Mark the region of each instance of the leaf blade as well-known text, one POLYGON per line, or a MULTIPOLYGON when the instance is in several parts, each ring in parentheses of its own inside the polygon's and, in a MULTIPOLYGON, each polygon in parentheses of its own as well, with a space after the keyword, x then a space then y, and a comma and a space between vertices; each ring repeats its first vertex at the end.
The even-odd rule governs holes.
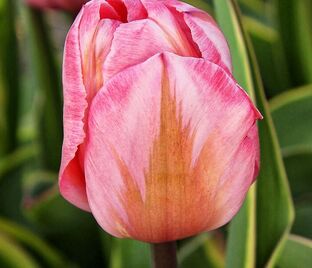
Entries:
MULTIPOLYGON (((254 185, 249 192, 243 205, 239 212, 235 217, 230 224, 226 258, 226 267, 254 267, 255 261, 255 188, 254 185), (242 224, 246 228, 241 228, 242 224)), ((214 5, 218 21, 227 38, 232 55, 233 69, 234 76, 241 85, 246 90, 253 100, 255 100, 254 87, 251 74, 248 53, 244 41, 241 29, 235 10, 229 1, 219 0, 215 0, 214 5)))
POLYGON ((3 218, 0 218, 0 229, 1 233, 13 238, 17 241, 26 245, 31 248, 46 260, 46 261, 50 266, 48 267, 61 267, 66 263, 62 256, 37 236, 23 227, 13 222, 3 218))
POLYGON ((285 247, 282 252, 278 259, 277 263, 278 267, 288 268, 299 267, 307 267, 311 266, 312 260, 312 240, 306 239, 302 237, 294 235, 290 235, 287 240, 285 247))
POLYGON ((16 268, 23 268, 21 267, 30 268, 39 268, 39 266, 31 256, 18 245, 11 240, 0 232, 0 263, 1 267, 16 268))
MULTIPOLYGON (((236 77, 240 83, 250 81, 251 88, 245 88, 249 92, 255 92, 251 96, 257 99, 257 103, 258 107, 264 116, 264 120, 259 123, 259 129, 261 152, 261 168, 257 183, 257 192, 256 212, 257 222, 256 255, 256 267, 262 267, 267 266, 272 267, 278 253, 281 249, 289 231, 294 217, 293 206, 289 188, 274 127, 265 97, 263 88, 254 53, 248 37, 245 32, 241 21, 238 7, 235 1, 215 0, 214 2, 218 19, 224 31, 226 36, 230 36, 229 43, 232 50, 234 69, 236 65, 239 70, 233 73, 248 76, 248 79, 241 80, 240 76, 236 77), (246 65, 241 70, 239 65, 246 65), (247 69, 250 71, 244 72, 240 71, 247 69), (238 49, 239 45, 244 47, 238 49), (277 213, 280 217, 275 217, 277 213), (261 225, 261 221, 266 223, 261 225), (268 193, 267 189, 271 190, 268 193)), ((242 217, 241 224, 235 229, 229 230, 238 232, 237 228, 244 226, 248 226, 248 221, 242 217)), ((239 258, 236 254, 235 258, 247 260, 245 256, 252 253, 245 250, 239 258)), ((240 267, 253 267, 253 263, 250 260, 249 263, 242 263, 240 267)), ((230 241, 229 246, 229 251, 235 251, 234 247, 236 243, 230 241)), ((229 267, 237 267, 231 264, 233 260, 228 258, 229 267)), ((238 238, 234 233, 232 237, 236 236, 235 240, 242 243, 242 239, 238 238)))

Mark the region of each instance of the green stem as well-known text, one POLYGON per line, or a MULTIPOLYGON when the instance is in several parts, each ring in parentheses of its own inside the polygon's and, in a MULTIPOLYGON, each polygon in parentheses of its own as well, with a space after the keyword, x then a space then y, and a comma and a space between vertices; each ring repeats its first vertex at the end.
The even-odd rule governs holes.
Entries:
POLYGON ((176 246, 176 242, 175 241, 171 241, 171 242, 160 243, 156 244, 151 244, 152 255, 153 265, 154 268, 176 268, 177 266, 176 246))

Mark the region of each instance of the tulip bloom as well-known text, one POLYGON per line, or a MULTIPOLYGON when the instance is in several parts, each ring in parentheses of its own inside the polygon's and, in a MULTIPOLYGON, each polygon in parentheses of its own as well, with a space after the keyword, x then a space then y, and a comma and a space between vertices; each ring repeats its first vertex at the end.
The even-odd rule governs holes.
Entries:
POLYGON ((61 194, 69 201, 80 208, 91 212, 104 230, 117 237, 127 237, 149 242, 161 242, 179 239, 217 228, 228 222, 238 211, 259 170, 259 147, 256 120, 262 117, 245 92, 237 83, 231 73, 231 62, 229 50, 225 38, 212 18, 204 12, 184 3, 173 0, 168 1, 144 0, 95 0, 87 3, 80 12, 68 34, 65 47, 63 73, 64 99, 64 139, 59 182, 61 194))
POLYGON ((87 2, 89 0, 26 0, 28 4, 37 8, 44 8, 42 9, 48 8, 63 9, 69 11, 73 11, 73 12, 77 11, 81 8, 83 4, 87 2))

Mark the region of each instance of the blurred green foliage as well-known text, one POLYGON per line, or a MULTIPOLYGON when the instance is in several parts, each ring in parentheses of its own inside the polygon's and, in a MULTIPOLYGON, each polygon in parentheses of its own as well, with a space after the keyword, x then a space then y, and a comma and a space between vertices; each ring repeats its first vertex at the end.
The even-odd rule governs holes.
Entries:
MULTIPOLYGON (((186 0, 192 4, 208 11, 215 16, 226 36, 230 46, 233 59, 234 75, 256 102, 265 119, 258 124, 261 141, 261 171, 258 181, 249 194, 242 209, 229 226, 216 231, 178 242, 178 259, 181 267, 231 267, 235 268, 250 267, 278 267, 282 268, 307 267, 312 266, 312 164, 312 2, 307 0, 186 0)), ((140 242, 113 238, 100 229, 91 215, 76 208, 68 203, 59 195, 57 187, 57 176, 60 159, 62 136, 61 62, 64 39, 73 19, 71 15, 55 11, 38 11, 25 6, 22 0, 0 0, 0 267, 22 268, 27 267, 86 267, 137 268, 150 266, 150 256, 149 245, 140 242)))

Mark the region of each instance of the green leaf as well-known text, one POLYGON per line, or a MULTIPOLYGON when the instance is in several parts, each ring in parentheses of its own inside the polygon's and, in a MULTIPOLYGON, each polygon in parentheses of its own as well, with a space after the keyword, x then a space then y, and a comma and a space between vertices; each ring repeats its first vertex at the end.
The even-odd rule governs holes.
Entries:
POLYGON ((247 36, 245 35, 246 44, 248 45, 249 56, 251 61, 257 102, 259 108, 264 116, 264 120, 259 123, 259 128, 261 152, 261 166, 257 184, 257 253, 257 267, 262 267, 265 265, 272 268, 280 251, 283 248, 285 240, 290 230, 294 217, 293 205, 285 169, 283 163, 279 145, 267 102, 265 96, 258 69, 255 56, 247 36))
POLYGON ((41 157, 45 168, 57 171, 59 167, 61 153, 62 135, 62 109, 60 72, 55 60, 53 47, 49 35, 50 31, 48 29, 43 15, 39 9, 29 9, 27 15, 28 29, 30 34, 32 67, 34 70, 36 81, 36 87, 40 94, 42 102, 40 103, 39 120, 39 137, 42 147, 41 157))
MULTIPOLYGON (((230 224, 229 235, 228 240, 226 262, 226 267, 253 267, 255 262, 255 197, 255 190, 253 186, 248 194, 243 206, 230 224)), ((247 50, 245 44, 238 16, 231 1, 223 0, 215 0, 214 3, 217 19, 228 41, 232 55, 233 70, 234 76, 243 88, 245 88, 249 95, 255 100, 254 89, 247 50)))
POLYGON ((291 268, 310 267, 312 263, 312 240, 309 240, 299 236, 291 235, 290 235, 282 252, 278 259, 278 261, 276 267, 285 268, 291 268))
POLYGON ((232 0, 215 0, 216 13, 219 22, 228 40, 232 52, 234 71, 234 75, 239 82, 247 91, 252 98, 257 100, 257 105, 265 118, 259 124, 259 129, 261 149, 261 165, 260 172, 257 183, 257 195, 256 210, 254 200, 249 197, 245 203, 243 208, 232 222, 230 226, 229 241, 227 257, 227 267, 253 267, 254 263, 258 267, 273 267, 278 253, 281 249, 289 231, 293 220, 293 210, 290 192, 273 123, 269 111, 265 97, 253 49, 242 25, 240 14, 236 2, 232 0), (254 227, 255 214, 257 222, 257 236, 255 239, 255 232, 250 232, 254 227), (254 251, 256 248, 256 260, 254 257, 254 251), (245 207, 249 204, 249 208, 245 207))
POLYGON ((251 97, 255 101, 254 89, 247 50, 240 23, 241 23, 232 1, 219 0, 214 0, 214 5, 216 13, 217 20, 222 30, 225 35, 229 45, 232 55, 233 73, 235 78, 251 97))
POLYGON ((184 268, 192 267, 201 268, 221 268, 225 266, 224 260, 224 256, 220 241, 217 236, 212 233, 204 233, 197 236, 183 241, 183 245, 179 248, 178 253, 178 257, 179 267, 184 268))
POLYGON ((21 184, 22 178, 22 170, 26 167, 30 165, 38 154, 38 147, 33 144, 29 144, 18 148, 13 152, 5 156, 0 158, 0 216, 9 218, 13 219, 18 222, 24 222, 24 218, 22 214, 21 208, 22 196, 22 188, 21 184))
POLYGON ((304 149, 306 150, 299 151, 299 150, 292 154, 284 156, 284 161, 287 173, 289 180, 291 190, 294 198, 296 199, 300 199, 300 197, 310 195, 311 197, 312 187, 312 164, 311 166, 312 160, 312 149, 304 149))
POLYGON ((150 267, 151 263, 150 249, 148 244, 141 242, 129 239, 123 239, 113 238, 112 249, 111 253, 110 268, 125 268, 150 267))
POLYGON ((44 261, 48 267, 64 267, 66 263, 61 255, 53 249, 36 235, 31 232, 25 228, 13 222, 3 218, 0 218, 0 232, 13 239, 17 241, 31 249, 39 255, 44 261))
POLYGON ((265 24, 259 20, 253 18, 249 16, 243 16, 243 23, 250 37, 255 50, 260 70, 264 85, 266 89, 266 94, 270 97, 275 95, 279 93, 285 89, 290 87, 290 84, 286 60, 282 52, 281 45, 278 33, 274 28, 265 24))
POLYGON ((274 122, 276 126, 279 139, 284 157, 284 161, 295 203, 296 213, 296 217, 292 231, 297 234, 305 236, 312 237, 312 233, 308 227, 312 225, 312 219, 309 215, 312 208, 312 168, 311 164, 312 160, 312 124, 310 119, 312 112, 312 84, 307 86, 291 90, 277 96, 270 101, 270 106, 274 122))
POLYGON ((255 263, 255 244, 256 240, 255 233, 256 233, 255 226, 255 186, 252 186, 248 193, 244 203, 242 207, 238 213, 231 222, 229 227, 229 231, 227 243, 226 260, 226 267, 230 268, 233 267, 244 267, 249 268, 254 267, 255 263))
POLYGON ((308 149, 312 149, 312 122, 311 118, 312 110, 312 84, 296 89, 290 90, 273 98, 270 102, 270 106, 274 122, 279 139, 280 144, 283 151, 283 155, 286 156, 295 153, 299 150, 300 151, 308 149))
POLYGON ((39 268, 39 266, 31 256, 27 253, 17 244, 6 236, 4 235, 0 232, 0 265, 1 267, 12 268, 39 268))
POLYGON ((202 0, 182 0, 182 1, 187 3, 193 6, 206 11, 207 12, 211 13, 212 10, 210 5, 206 2, 208 1, 202 0))
POLYGON ((32 160, 38 153, 38 148, 36 145, 30 144, 31 145, 26 145, 17 149, 12 153, 0 159, 0 180, 6 176, 4 175, 15 169, 17 169, 28 161, 32 160))
POLYGON ((309 0, 275 0, 276 8, 278 16, 279 28, 281 35, 286 56, 288 61, 289 73, 291 75, 293 86, 298 86, 303 84, 312 82, 312 34, 311 30, 312 16, 312 2, 309 0))
POLYGON ((109 234, 103 231, 100 232, 100 233, 102 248, 102 253, 105 265, 106 264, 110 264, 111 262, 112 245, 114 241, 115 238, 113 237, 109 234))
POLYGON ((207 262, 207 258, 204 249, 203 245, 209 237, 209 233, 204 233, 189 239, 187 239, 179 249, 177 254, 178 260, 179 265, 183 268, 184 267, 196 267, 200 268, 208 266, 207 262))
POLYGON ((270 13, 271 10, 273 5, 269 1, 265 2, 262 0, 237 0, 238 3, 243 15, 256 20, 260 23, 262 24, 269 25, 271 26, 270 13))
POLYGON ((12 219, 17 222, 24 222, 23 216, 21 212, 22 192, 21 181, 22 178, 21 173, 21 168, 17 169, 11 170, 1 177, 0 182, 0 216, 5 217, 12 219))
POLYGON ((18 143, 17 130, 20 121, 21 109, 21 99, 25 88, 21 80, 23 75, 24 64, 26 60, 25 45, 22 41, 23 31, 19 9, 19 1, 13 0, 2 0, 0 3, 0 94, 0 212, 1 216, 13 219, 17 222, 24 222, 23 216, 21 212, 21 205, 22 195, 21 182, 22 174, 21 170, 28 166, 37 152, 37 148, 32 145, 26 145, 20 148, 17 147, 18 143), (18 45, 19 41, 23 50, 21 54, 18 45))
POLYGON ((13 151, 17 144, 17 131, 18 119, 19 97, 20 85, 19 81, 20 75, 18 46, 17 41, 17 36, 15 30, 16 8, 15 1, 9 0, 2 0, 0 6, 0 82, 0 141, 1 139, 0 148, 0 156, 13 151))
POLYGON ((298 202, 295 205, 296 212, 296 216, 294 224, 291 231, 292 233, 303 236, 307 238, 312 239, 312 228, 311 230, 312 222, 312 211, 311 198, 311 194, 309 202, 301 201, 303 202, 298 202))
POLYGON ((239 3, 241 8, 243 9, 245 7, 256 12, 260 13, 264 13, 265 7, 265 5, 263 1, 259 0, 238 0, 238 4, 239 3))
POLYGON ((58 191, 57 184, 50 184, 55 174, 41 171, 32 173, 24 182, 27 202, 24 202, 24 213, 35 228, 41 232, 51 243, 54 247, 58 249, 75 263, 79 263, 80 267, 104 267, 104 262, 102 252, 100 232, 104 232, 98 226, 92 215, 75 207, 61 197, 58 191))

